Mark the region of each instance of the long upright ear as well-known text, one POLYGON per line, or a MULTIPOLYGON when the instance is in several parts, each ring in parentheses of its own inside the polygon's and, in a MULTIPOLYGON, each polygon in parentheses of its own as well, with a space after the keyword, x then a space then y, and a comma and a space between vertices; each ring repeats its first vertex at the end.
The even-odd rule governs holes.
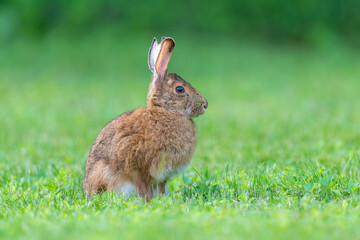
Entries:
POLYGON ((156 38, 154 38, 151 46, 149 51, 149 55, 148 62, 150 70, 153 72, 155 80, 157 80, 162 79, 165 75, 167 68, 175 43, 173 39, 169 37, 163 37, 160 43, 161 44, 158 44, 156 38))
POLYGON ((162 38, 161 45, 161 49, 158 57, 156 62, 155 69, 158 75, 163 77, 164 76, 166 71, 167 71, 168 64, 174 48, 175 44, 174 40, 171 38, 162 38))
POLYGON ((148 59, 148 64, 151 71, 155 74, 155 65, 159 54, 161 49, 161 44, 158 44, 156 38, 154 38, 152 42, 151 46, 149 50, 148 59))

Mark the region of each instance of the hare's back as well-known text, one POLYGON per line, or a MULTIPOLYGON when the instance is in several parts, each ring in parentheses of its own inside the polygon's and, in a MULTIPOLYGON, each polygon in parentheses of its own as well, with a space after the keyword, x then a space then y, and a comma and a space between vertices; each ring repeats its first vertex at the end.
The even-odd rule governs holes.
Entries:
POLYGON ((119 139, 121 139, 123 134, 126 134, 126 131, 121 131, 121 129, 126 129, 126 118, 134 112, 135 110, 124 113, 111 121, 100 131, 93 144, 88 157, 87 161, 87 165, 91 165, 93 161, 96 162, 102 160, 107 164, 114 158, 116 154, 114 150, 115 150, 116 146, 115 146, 119 139))

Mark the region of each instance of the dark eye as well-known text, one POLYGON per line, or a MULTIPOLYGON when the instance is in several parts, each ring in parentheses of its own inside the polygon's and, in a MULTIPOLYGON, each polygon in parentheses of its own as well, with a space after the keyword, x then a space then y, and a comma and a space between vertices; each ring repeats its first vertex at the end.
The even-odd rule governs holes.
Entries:
POLYGON ((181 86, 177 86, 175 89, 177 93, 184 93, 185 92, 185 88, 181 86))

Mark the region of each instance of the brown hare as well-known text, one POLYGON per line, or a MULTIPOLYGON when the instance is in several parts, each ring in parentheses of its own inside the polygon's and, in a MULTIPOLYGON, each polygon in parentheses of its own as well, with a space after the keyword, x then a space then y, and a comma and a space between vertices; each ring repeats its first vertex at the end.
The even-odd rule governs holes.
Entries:
POLYGON ((204 113, 208 105, 207 101, 198 91, 176 74, 167 73, 167 68, 175 43, 173 39, 168 37, 163 37, 160 44, 154 39, 150 48, 148 61, 149 67, 153 74, 147 97, 147 107, 141 107, 135 110, 124 113, 113 120, 102 129, 93 144, 86 162, 86 172, 83 187, 84 192, 89 196, 106 191, 112 191, 126 195, 137 194, 149 201, 154 196, 154 189, 158 189, 161 194, 165 194, 165 185, 169 178, 183 169, 188 165, 193 154, 196 143, 197 135, 196 128, 192 118, 204 113))

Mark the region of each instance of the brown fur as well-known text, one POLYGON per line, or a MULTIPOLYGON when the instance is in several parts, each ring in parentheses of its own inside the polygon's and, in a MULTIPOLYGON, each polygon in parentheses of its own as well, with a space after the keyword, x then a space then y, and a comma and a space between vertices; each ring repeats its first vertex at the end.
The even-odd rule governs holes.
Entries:
POLYGON ((153 188, 159 188, 160 194, 165 194, 165 185, 169 177, 183 167, 188 165, 194 151, 197 135, 195 125, 191 118, 203 114, 207 105, 206 99, 188 83, 175 74, 170 74, 166 72, 169 55, 163 56, 161 54, 171 54, 171 50, 165 52, 164 47, 172 47, 165 43, 155 64, 166 64, 157 69, 163 69, 163 73, 155 74, 149 88, 147 107, 142 107, 121 115, 113 120, 101 130, 92 147, 86 162, 86 172, 83 187, 85 194, 90 195, 107 191, 121 192, 121 188, 126 182, 135 185, 137 193, 149 201, 153 196, 153 188), (185 93, 177 93, 174 89, 178 86, 185 87, 185 93), (165 63, 160 60, 165 59, 165 63))

